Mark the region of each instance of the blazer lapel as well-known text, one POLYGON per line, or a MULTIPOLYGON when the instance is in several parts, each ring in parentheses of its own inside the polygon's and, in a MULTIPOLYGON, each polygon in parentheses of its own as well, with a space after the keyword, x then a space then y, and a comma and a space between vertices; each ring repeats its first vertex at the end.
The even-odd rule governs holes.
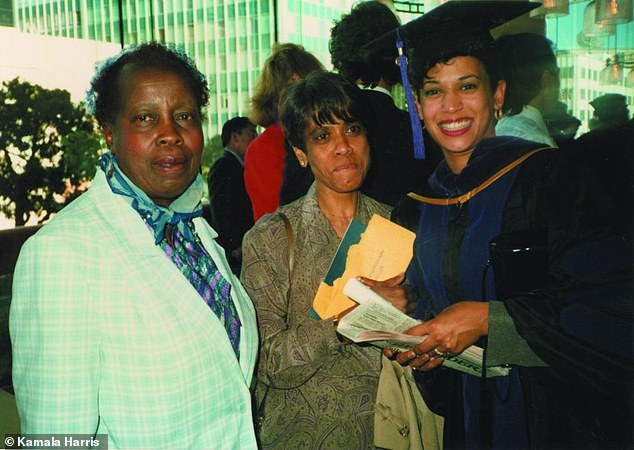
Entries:
MULTIPOLYGON (((171 262, 162 249, 154 244, 154 237, 141 217, 131 206, 131 201, 125 197, 113 194, 102 171, 98 170, 90 189, 95 197, 95 203, 99 214, 117 234, 116 238, 122 241, 128 252, 143 262, 143 268, 135 267, 130 269, 129 275, 132 282, 132 277, 143 277, 154 280, 168 291, 178 291, 177 301, 182 315, 192 322, 192 326, 209 332, 208 342, 216 344, 216 351, 223 352, 228 359, 236 359, 228 339, 218 339, 215 333, 225 333, 224 327, 217 317, 175 265, 171 262)), ((233 277, 225 259, 216 257, 213 258, 222 274, 232 282, 232 296, 241 319, 248 317, 249 311, 244 311, 244 306, 236 297, 236 291, 243 292, 242 287, 233 277)), ((204 246, 213 254, 218 255, 218 251, 212 250, 219 245, 212 239, 218 234, 201 218, 195 218, 194 223, 197 232, 204 246)), ((241 353, 246 350, 242 342, 246 345, 246 339, 241 339, 241 353)))

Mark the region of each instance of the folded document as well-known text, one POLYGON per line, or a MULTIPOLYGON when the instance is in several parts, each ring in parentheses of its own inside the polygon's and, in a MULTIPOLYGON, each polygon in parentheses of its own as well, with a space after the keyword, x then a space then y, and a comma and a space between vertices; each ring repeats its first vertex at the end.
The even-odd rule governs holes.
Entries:
MULTIPOLYGON (((346 283, 343 293, 359 305, 347 313, 338 321, 337 332, 356 343, 367 342, 382 348, 389 347, 399 351, 409 350, 425 340, 428 336, 415 336, 403 332, 421 322, 405 314, 379 295, 356 279, 352 278, 346 283)), ((460 354, 443 359, 443 366, 476 376, 481 376, 483 363, 483 348, 472 345, 466 349, 460 354)), ((505 367, 487 367, 486 377, 504 376, 508 374, 510 369, 505 367)))

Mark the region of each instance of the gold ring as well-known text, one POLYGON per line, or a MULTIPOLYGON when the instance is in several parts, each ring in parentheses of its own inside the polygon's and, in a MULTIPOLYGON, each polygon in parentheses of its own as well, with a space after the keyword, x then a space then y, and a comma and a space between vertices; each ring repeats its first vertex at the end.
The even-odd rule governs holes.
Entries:
POLYGON ((448 354, 446 353, 448 352, 441 352, 436 348, 435 348, 429 352, 428 351, 428 355, 431 357, 429 358, 446 358, 448 354))

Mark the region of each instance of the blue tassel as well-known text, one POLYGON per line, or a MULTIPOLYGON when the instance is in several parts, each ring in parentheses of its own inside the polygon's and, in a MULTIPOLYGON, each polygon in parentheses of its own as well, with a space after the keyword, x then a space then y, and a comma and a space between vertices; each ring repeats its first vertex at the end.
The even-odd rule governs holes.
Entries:
POLYGON ((403 43, 401 39, 399 30, 397 28, 397 40, 396 44, 398 52, 398 59, 402 82, 403 87, 405 94, 411 124, 414 149, 414 159, 425 159, 425 149, 421 124, 420 119, 418 116, 413 95, 407 75, 407 59, 403 51, 403 43))

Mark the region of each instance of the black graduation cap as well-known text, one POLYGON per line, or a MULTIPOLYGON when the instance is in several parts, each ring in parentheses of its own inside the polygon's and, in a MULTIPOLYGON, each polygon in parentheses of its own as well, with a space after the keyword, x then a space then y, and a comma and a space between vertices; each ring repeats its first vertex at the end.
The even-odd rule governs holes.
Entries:
POLYGON ((540 3, 534 2, 513 0, 501 1, 454 1, 450 0, 415 19, 385 34, 367 45, 368 50, 376 51, 383 48, 393 48, 400 37, 404 43, 405 48, 414 49, 414 53, 423 54, 425 59, 433 59, 436 54, 443 54, 449 51, 457 50, 476 41, 488 43, 494 40, 489 31, 540 6, 540 3))
POLYGON ((410 113, 414 136, 415 158, 424 158, 424 147, 422 141, 422 132, 415 129, 421 125, 415 117, 415 108, 407 74, 405 52, 413 53, 417 60, 424 61, 430 66, 435 62, 452 53, 475 45, 484 46, 493 41, 491 30, 540 6, 540 3, 524 1, 454 1, 450 0, 415 19, 385 34, 366 45, 361 51, 375 53, 390 48, 397 48, 400 56, 399 62, 403 84, 410 113))

